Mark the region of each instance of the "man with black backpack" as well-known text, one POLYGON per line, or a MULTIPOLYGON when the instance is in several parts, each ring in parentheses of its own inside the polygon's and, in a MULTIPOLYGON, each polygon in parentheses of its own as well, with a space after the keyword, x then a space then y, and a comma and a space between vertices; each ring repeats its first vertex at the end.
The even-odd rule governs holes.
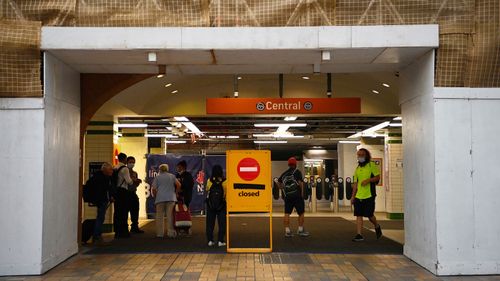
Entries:
POLYGON ((292 237, 293 235, 290 229, 290 215, 293 211, 294 208, 298 214, 298 223, 299 225, 297 234, 302 237, 310 236, 308 232, 304 230, 304 219, 305 205, 303 197, 304 187, 304 183, 302 177, 302 173, 297 168, 297 161, 295 157, 290 157, 288 160, 289 169, 287 170, 279 177, 278 182, 285 196, 285 214, 284 219, 285 233, 285 237, 292 237))
POLYGON ((131 237, 128 228, 129 197, 128 186, 134 184, 134 180, 131 178, 129 169, 127 167, 127 155, 121 152, 118 156, 119 163, 114 169, 112 180, 112 185, 114 190, 115 198, 115 206, 113 223, 114 227, 115 234, 115 238, 126 238, 131 237))
POLYGON ((111 179, 113 172, 113 168, 111 164, 107 163, 103 163, 100 171, 95 172, 87 182, 84 187, 84 201, 89 203, 97 207, 97 213, 94 225, 93 232, 91 227, 89 227, 89 232, 84 240, 87 241, 92 233, 92 240, 94 244, 102 243, 102 228, 104 221, 106 212, 110 202, 112 199, 111 179))

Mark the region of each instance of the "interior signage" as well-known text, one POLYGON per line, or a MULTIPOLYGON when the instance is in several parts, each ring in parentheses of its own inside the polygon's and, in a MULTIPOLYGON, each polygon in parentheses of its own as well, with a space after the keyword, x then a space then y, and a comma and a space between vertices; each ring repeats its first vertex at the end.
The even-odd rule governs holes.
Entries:
POLYGON ((206 113, 209 114, 320 114, 343 113, 361 113, 361 98, 208 98, 206 101, 206 113))

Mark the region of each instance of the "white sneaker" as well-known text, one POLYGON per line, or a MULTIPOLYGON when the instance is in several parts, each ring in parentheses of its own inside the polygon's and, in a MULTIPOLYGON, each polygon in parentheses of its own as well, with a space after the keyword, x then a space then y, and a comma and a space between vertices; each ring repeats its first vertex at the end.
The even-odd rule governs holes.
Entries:
POLYGON ((226 243, 224 242, 220 242, 219 240, 218 245, 220 247, 226 246, 226 243))
POLYGON ((211 247, 215 245, 215 242, 211 241, 209 241, 208 244, 209 247, 211 247))

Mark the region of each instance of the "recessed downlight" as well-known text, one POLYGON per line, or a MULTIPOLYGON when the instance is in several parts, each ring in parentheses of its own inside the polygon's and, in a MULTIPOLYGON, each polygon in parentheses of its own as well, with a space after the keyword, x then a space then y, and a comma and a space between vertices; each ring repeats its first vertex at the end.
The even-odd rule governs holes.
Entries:
POLYGON ((307 76, 302 76, 302 79, 304 80, 308 80, 311 78, 307 76))
POLYGON ((389 88, 390 86, 390 85, 386 83, 382 83, 383 86, 389 88))
POLYGON ((165 85, 166 88, 171 86, 172 84, 173 83, 169 83, 165 85))
POLYGON ((178 90, 174 90, 170 93, 174 94, 178 93, 178 90))
POLYGON ((372 90, 372 93, 377 94, 379 94, 379 91, 375 90, 372 90))

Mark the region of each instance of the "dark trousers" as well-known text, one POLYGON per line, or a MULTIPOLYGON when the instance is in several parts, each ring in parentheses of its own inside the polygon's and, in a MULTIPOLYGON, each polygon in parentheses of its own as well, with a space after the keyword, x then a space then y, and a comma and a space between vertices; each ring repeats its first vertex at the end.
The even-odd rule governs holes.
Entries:
POLYGON ((129 209, 131 220, 131 229, 138 229, 139 208, 139 199, 136 193, 137 192, 129 191, 128 190, 129 194, 128 193, 129 201, 129 209))
POLYGON ((93 235, 94 239, 98 239, 101 237, 102 233, 102 228, 105 218, 106 211, 108 207, 108 202, 101 202, 97 204, 97 213, 95 225, 93 235))
POLYGON ((213 234, 215 226, 216 219, 217 219, 218 225, 218 241, 220 242, 224 242, 226 237, 226 208, 224 207, 223 209, 218 211, 216 210, 212 210, 209 208, 207 208, 206 219, 206 232, 207 240, 210 241, 214 241, 213 236, 213 234))
POLYGON ((128 196, 129 192, 122 188, 118 188, 115 197, 115 204, 113 222, 114 226, 115 236, 129 236, 128 226, 128 222, 129 202, 128 196))

